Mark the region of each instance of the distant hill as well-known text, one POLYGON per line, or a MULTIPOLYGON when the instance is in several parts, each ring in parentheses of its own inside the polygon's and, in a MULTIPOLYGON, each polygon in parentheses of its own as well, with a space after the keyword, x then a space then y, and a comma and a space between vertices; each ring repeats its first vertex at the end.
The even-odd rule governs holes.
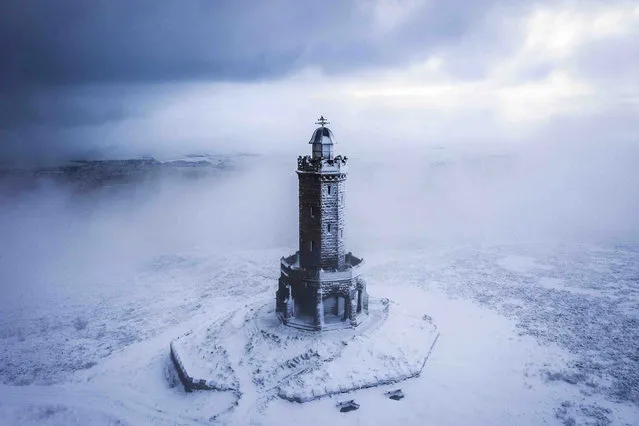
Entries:
POLYGON ((75 189, 86 190, 115 185, 123 185, 166 177, 197 179, 213 175, 220 172, 234 170, 244 157, 253 157, 248 154, 227 155, 189 154, 182 158, 160 161, 152 157, 124 159, 86 160, 73 160, 59 166, 23 168, 10 168, 0 169, 0 181, 14 189, 26 189, 42 179, 50 179, 58 183, 72 185, 75 189))

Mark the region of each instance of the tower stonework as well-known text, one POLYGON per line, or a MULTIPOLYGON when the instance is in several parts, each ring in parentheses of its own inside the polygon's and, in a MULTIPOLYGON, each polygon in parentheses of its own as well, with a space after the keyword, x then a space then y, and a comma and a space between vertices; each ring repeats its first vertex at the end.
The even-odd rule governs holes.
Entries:
POLYGON ((334 136, 322 116, 316 124, 320 124, 311 137, 312 155, 298 157, 297 171, 299 182, 299 250, 291 256, 281 259, 281 274, 276 295, 276 311, 283 324, 306 329, 320 330, 358 326, 368 313, 368 296, 364 279, 360 276, 364 260, 345 252, 344 238, 345 232, 345 196, 347 172, 347 157, 333 156, 334 136))

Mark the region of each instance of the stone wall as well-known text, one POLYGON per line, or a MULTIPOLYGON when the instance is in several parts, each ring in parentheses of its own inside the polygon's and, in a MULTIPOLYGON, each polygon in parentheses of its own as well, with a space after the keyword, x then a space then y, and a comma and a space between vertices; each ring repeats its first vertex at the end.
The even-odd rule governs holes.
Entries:
POLYGON ((344 242, 346 174, 326 174, 319 172, 317 173, 299 173, 299 230, 300 264, 302 268, 313 269, 322 268, 328 270, 344 268, 345 247, 344 242))
POLYGON ((344 224, 344 203, 346 184, 345 175, 330 175, 321 177, 321 205, 322 209, 321 222, 321 251, 320 266, 324 269, 328 270, 339 269, 344 266, 344 244, 343 240, 344 224))
POLYGON ((303 173, 299 173, 299 237, 300 259, 300 267, 307 269, 315 269, 320 267, 321 222, 322 202, 322 186, 319 174, 303 173), (310 245, 313 244, 312 251, 310 245))

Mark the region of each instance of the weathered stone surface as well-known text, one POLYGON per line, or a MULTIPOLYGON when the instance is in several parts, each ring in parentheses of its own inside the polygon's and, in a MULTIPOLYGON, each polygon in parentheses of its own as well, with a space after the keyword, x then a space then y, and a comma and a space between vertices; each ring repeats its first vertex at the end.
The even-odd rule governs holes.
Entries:
POLYGON ((323 127, 323 122, 322 127, 317 129, 314 134, 329 134, 330 138, 312 138, 314 156, 300 156, 298 160, 299 196, 299 251, 281 261, 281 276, 276 294, 276 313, 284 324, 303 329, 325 330, 340 327, 356 327, 364 320, 368 312, 368 297, 365 280, 359 277, 363 264, 362 260, 345 251, 344 237, 345 229, 345 197, 347 172, 346 157, 332 155, 332 133, 323 127), (331 145, 330 151, 314 144, 316 140, 324 144, 331 145))
POLYGON ((344 215, 346 183, 346 161, 340 157, 330 161, 334 166, 316 169, 307 167, 307 164, 329 164, 327 159, 312 160, 308 157, 304 157, 308 163, 301 163, 298 169, 299 185, 299 247, 301 267, 309 269, 319 268, 328 269, 339 269, 343 267, 345 254, 344 243, 344 215))
POLYGON ((338 409, 339 407, 340 412, 348 412, 356 410, 360 408, 360 405, 358 404, 353 400, 348 400, 350 401, 346 401, 340 402, 337 405, 338 409))
POLYGON ((384 393, 390 399, 398 401, 404 398, 403 390, 399 389, 395 389, 384 393))
POLYGON ((300 328, 311 328, 319 330, 338 327, 355 327, 365 320, 368 313, 368 295, 366 289, 366 281, 360 276, 364 262, 348 253, 345 257, 345 268, 336 271, 310 270, 299 267, 298 254, 281 260, 281 276, 279 280, 279 286, 276 296, 276 312, 284 324, 300 328))

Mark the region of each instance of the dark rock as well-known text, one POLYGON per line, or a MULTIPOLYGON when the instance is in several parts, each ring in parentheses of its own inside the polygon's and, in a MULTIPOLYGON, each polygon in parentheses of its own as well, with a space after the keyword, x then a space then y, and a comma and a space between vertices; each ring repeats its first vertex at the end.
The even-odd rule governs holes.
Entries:
POLYGON ((404 397, 403 391, 400 389, 396 389, 384 393, 389 398, 397 401, 403 399, 404 397))
POLYGON ((358 404, 353 400, 348 400, 350 401, 346 401, 340 402, 337 405, 338 409, 339 407, 340 412, 348 412, 353 411, 359 409, 360 405, 358 404))

